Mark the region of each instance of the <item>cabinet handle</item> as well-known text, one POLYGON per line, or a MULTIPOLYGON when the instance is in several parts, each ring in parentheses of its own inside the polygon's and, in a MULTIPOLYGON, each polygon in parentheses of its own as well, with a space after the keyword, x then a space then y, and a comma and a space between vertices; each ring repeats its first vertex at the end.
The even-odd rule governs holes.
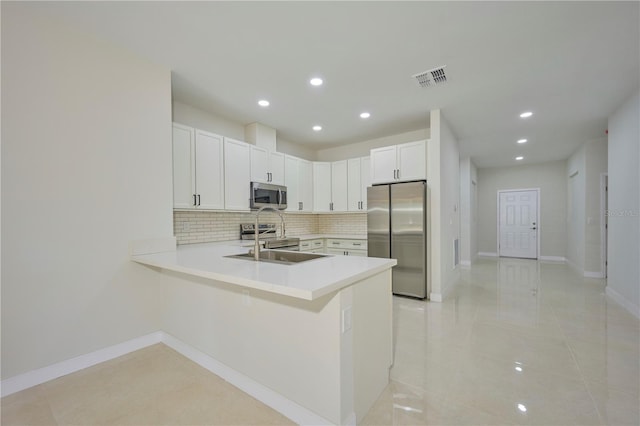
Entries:
POLYGON ((328 207, 330 207, 330 211, 333 211, 333 202, 330 202, 330 206, 328 207))
POLYGON ((397 179, 400 179, 400 171, 401 170, 397 169, 397 179))
POLYGON ((197 206, 196 195, 197 194, 193 194, 193 206, 197 206))
POLYGON ((298 209, 299 211, 303 210, 303 202, 298 202, 298 209))
POLYGON ((198 202, 198 206, 202 205, 201 204, 200 199, 200 194, 197 195, 198 202))
POLYGON ((360 246, 362 244, 360 243, 352 243, 352 245, 356 246, 360 246))

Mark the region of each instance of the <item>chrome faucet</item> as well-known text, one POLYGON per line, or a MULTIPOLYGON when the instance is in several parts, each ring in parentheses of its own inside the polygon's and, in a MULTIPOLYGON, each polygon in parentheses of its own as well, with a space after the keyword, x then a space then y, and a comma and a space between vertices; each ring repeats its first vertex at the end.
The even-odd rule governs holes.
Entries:
POLYGON ((281 212, 281 211, 273 207, 269 206, 264 206, 256 211, 255 224, 255 236, 254 253, 254 257, 255 261, 259 261, 260 259, 259 229, 259 214, 264 210, 271 210, 275 212, 280 216, 281 222, 281 238, 285 238, 285 226, 284 217, 281 212))

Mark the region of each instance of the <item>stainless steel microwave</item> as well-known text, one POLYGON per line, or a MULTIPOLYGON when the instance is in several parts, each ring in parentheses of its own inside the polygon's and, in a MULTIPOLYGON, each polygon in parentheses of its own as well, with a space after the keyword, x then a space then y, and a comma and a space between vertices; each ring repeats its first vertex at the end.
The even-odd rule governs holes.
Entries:
POLYGON ((258 209, 264 206, 270 206, 277 209, 283 210, 287 208, 287 190, 286 186, 276 185, 257 182, 251 182, 250 187, 250 209, 258 209))

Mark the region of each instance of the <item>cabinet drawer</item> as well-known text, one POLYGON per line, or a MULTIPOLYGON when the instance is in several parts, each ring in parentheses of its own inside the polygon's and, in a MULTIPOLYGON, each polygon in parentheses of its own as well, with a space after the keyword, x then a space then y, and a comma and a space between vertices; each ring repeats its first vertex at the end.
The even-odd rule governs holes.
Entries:
POLYGON ((325 249, 324 248, 324 240, 322 239, 316 239, 312 240, 300 241, 300 251, 321 250, 325 249))
POLYGON ((327 248, 326 252, 329 254, 348 256, 356 256, 367 257, 367 251, 365 250, 352 250, 333 248, 327 248))
POLYGON ((354 250, 367 250, 367 240, 345 239, 327 239, 327 248, 351 249, 354 250))

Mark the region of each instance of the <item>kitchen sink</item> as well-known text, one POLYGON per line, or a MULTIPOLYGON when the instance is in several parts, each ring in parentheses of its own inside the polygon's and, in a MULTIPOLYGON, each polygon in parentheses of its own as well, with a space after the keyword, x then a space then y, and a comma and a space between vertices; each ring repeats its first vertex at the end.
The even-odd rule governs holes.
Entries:
MULTIPOLYGON (((260 251, 260 261, 283 264, 290 265, 296 264, 328 256, 327 255, 302 252, 290 251, 268 250, 260 251)), ((252 251, 251 253, 246 253, 224 256, 228 258, 234 258, 254 261, 254 255, 252 251)))

